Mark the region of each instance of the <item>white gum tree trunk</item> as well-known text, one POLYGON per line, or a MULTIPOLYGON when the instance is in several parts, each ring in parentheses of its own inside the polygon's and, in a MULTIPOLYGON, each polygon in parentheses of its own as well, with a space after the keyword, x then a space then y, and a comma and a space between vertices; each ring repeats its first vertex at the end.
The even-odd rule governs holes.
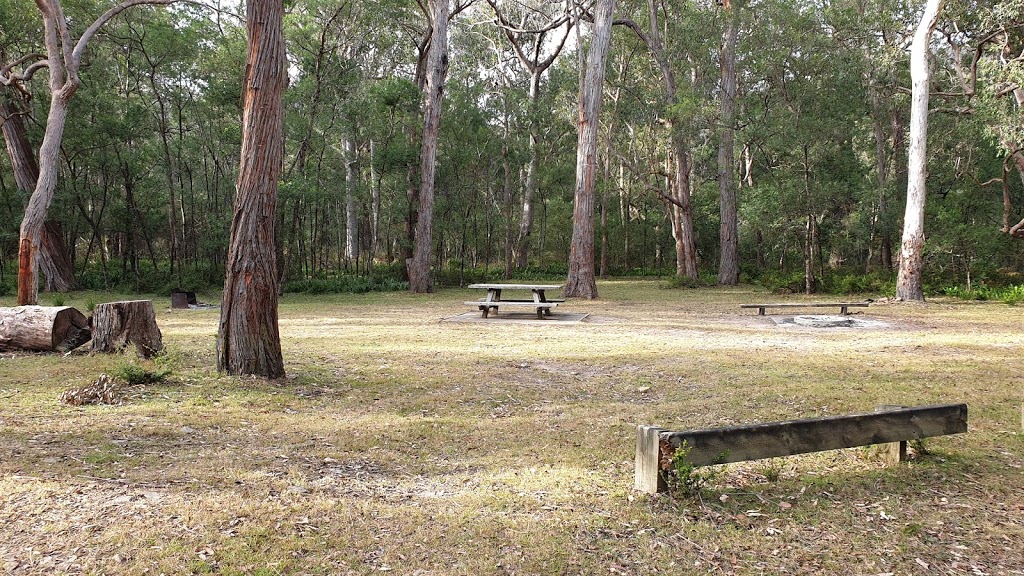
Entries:
POLYGON ((924 217, 926 197, 928 110, 931 73, 929 62, 931 37, 936 27, 944 5, 944 0, 929 0, 912 42, 911 57, 912 100, 909 139, 907 200, 901 245, 899 270, 897 282, 897 298, 906 301, 924 301, 922 274, 924 239, 924 217))

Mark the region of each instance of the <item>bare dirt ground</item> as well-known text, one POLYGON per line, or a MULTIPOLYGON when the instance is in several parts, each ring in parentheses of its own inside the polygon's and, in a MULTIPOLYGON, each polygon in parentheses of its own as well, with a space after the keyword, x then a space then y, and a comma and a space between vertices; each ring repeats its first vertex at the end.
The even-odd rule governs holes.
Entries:
POLYGON ((280 309, 287 377, 277 382, 222 376, 213 372, 217 310, 170 311, 168 301, 155 301, 168 353, 148 370, 171 369, 166 382, 124 389, 120 405, 67 406, 56 401, 61 393, 136 360, 126 356, 2 353, 0 367, 0 572, 11 574, 583 574, 1024 574, 1024 436, 1021 432, 1022 379, 1019 369, 1022 309, 995 303, 934 301, 925 305, 877 304, 853 314, 885 325, 861 329, 783 326, 738 304, 780 299, 752 289, 667 291, 653 281, 603 282, 598 302, 569 301, 557 311, 589 316, 577 324, 444 322, 463 311, 469 291, 451 290, 432 295, 383 294, 284 298, 280 309), (634 432, 637 423, 680 429, 868 411, 880 404, 918 405, 966 401, 970 407, 970 433, 929 440, 911 463, 887 468, 870 449, 855 449, 718 467, 699 494, 646 496, 631 491, 634 432))

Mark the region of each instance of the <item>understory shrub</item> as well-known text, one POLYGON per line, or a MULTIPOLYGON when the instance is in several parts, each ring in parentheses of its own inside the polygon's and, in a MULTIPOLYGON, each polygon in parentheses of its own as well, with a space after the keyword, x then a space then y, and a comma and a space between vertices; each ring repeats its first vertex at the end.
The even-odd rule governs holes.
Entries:
POLYGON ((964 300, 987 301, 1001 301, 1010 305, 1015 305, 1020 302, 1024 301, 1024 284, 1001 287, 991 287, 983 285, 977 286, 969 290, 958 286, 947 287, 940 290, 939 293, 964 300))
POLYGON ((324 294, 328 293, 352 293, 359 294, 373 292, 399 291, 408 289, 408 282, 389 277, 372 277, 347 275, 329 278, 318 278, 297 280, 286 282, 284 290, 287 293, 324 294))

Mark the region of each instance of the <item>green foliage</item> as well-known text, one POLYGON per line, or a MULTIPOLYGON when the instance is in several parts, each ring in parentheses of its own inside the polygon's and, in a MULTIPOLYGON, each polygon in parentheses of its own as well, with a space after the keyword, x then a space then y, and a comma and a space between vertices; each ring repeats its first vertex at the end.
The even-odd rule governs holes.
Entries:
POLYGON ((159 367, 155 369, 151 369, 132 361, 126 361, 119 362, 112 371, 112 375, 132 386, 150 384, 163 382, 172 373, 169 367, 159 367))
POLYGON ((315 278, 286 282, 284 292, 289 293, 323 294, 332 293, 352 293, 359 294, 373 292, 399 291, 408 289, 408 282, 389 277, 372 277, 349 275, 330 278, 315 278))
POLYGON ((714 284, 713 280, 709 285, 706 278, 692 279, 686 276, 672 275, 666 281, 664 287, 670 289, 693 289, 705 287, 714 284))
POLYGON ((1024 284, 999 287, 991 287, 983 285, 971 288, 970 290, 955 286, 944 288, 940 291, 944 295, 959 298, 964 300, 987 301, 1000 301, 1010 305, 1015 305, 1024 301, 1024 284))
MULTIPOLYGON (((697 496, 711 483, 723 473, 720 468, 703 467, 699 469, 687 458, 692 449, 685 441, 673 454, 671 474, 667 477, 667 482, 671 491, 679 493, 685 496, 697 496)), ((724 460, 724 454, 720 460, 724 460)))
POLYGON ((895 294, 895 272, 874 272, 866 274, 850 271, 837 271, 824 277, 821 285, 822 291, 831 294, 895 294))

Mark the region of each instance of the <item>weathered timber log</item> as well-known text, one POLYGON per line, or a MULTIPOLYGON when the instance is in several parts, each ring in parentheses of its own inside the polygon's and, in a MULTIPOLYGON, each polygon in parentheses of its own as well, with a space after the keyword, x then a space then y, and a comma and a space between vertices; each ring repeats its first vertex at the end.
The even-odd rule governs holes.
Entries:
MULTIPOLYGON (((679 432, 668 431, 652 426, 639 426, 637 432, 635 486, 637 490, 653 493, 666 489, 662 471, 670 470, 676 450, 684 448, 686 462, 696 467, 878 444, 899 443, 937 436, 967 432, 968 407, 965 403, 919 407, 882 407, 879 412, 679 432)), ((898 454, 905 458, 905 446, 897 445, 898 454)))
POLYGON ((162 336, 156 322, 153 304, 151 300, 137 300, 106 303, 97 305, 92 320, 93 324, 92 351, 97 352, 117 352, 130 345, 134 345, 139 355, 145 358, 152 356, 162 349, 162 336))
POLYGON ((79 311, 72 307, 18 306, 20 307, 0 308, 0 350, 58 351, 63 352, 74 349, 88 341, 91 335, 87 318, 79 311))

